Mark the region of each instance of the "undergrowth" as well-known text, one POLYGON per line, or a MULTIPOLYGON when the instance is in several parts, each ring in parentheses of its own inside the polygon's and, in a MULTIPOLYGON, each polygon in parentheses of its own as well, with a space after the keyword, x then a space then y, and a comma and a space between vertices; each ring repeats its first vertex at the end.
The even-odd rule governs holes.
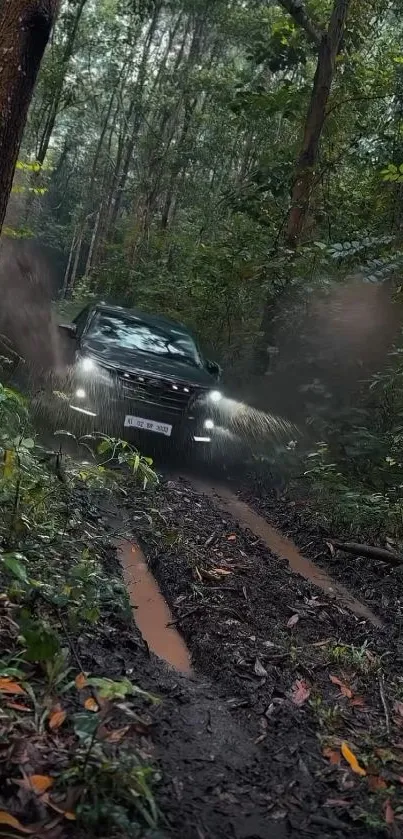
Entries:
POLYGON ((0 627, 2 641, 0 659, 0 737, 1 763, 0 824, 6 828, 33 833, 54 830, 74 821, 97 836, 101 828, 116 836, 156 835, 159 816, 153 792, 158 776, 157 768, 137 749, 133 741, 134 728, 147 727, 144 714, 148 704, 160 701, 126 679, 110 680, 107 673, 99 679, 86 672, 80 657, 80 639, 91 643, 101 624, 130 625, 131 612, 127 594, 118 574, 111 574, 115 554, 106 533, 102 503, 112 491, 116 496, 125 492, 120 473, 109 468, 116 460, 144 485, 157 479, 150 462, 125 442, 104 437, 81 440, 94 455, 86 465, 79 465, 63 453, 63 435, 59 437, 59 451, 53 454, 40 448, 31 429, 28 406, 21 395, 0 385, 0 499, 2 514, 0 525, 0 627))

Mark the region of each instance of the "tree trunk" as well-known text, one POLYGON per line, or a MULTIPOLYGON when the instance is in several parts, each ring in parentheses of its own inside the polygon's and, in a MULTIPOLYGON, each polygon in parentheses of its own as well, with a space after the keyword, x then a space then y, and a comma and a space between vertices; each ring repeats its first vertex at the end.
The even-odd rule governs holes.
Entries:
POLYGON ((63 301, 65 299, 69 282, 70 273, 74 254, 74 250, 76 243, 76 229, 74 229, 73 235, 70 248, 68 261, 65 272, 62 287, 60 291, 60 297, 63 301))
POLYGON ((297 164, 291 199, 291 208, 289 213, 285 237, 286 243, 291 247, 297 247, 304 228, 315 178, 315 170, 318 159, 320 139, 325 121, 327 105, 335 72, 336 59, 343 39, 350 0, 335 0, 327 32, 323 34, 320 44, 317 64, 309 107, 304 129, 304 134, 301 152, 297 164))
POLYGON ((3 223, 28 110, 42 58, 55 19, 59 0, 3 0, 0 6, 0 192, 0 230, 3 223))
POLYGON ((76 13, 69 32, 63 53, 61 61, 62 62, 59 75, 50 105, 49 110, 40 141, 37 156, 38 162, 42 165, 45 159, 58 113, 59 107, 64 85, 67 68, 73 53, 78 29, 83 11, 87 0, 80 0, 77 6, 76 13))
POLYGON ((90 243, 84 274, 84 276, 88 278, 92 265, 93 256, 99 229, 102 210, 103 208, 103 204, 102 201, 98 211, 97 212, 90 243))

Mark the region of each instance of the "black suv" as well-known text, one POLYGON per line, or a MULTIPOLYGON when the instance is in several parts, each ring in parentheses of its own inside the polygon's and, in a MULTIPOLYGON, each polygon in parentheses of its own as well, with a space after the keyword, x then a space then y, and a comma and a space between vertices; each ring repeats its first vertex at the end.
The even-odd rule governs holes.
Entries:
POLYGON ((151 315, 138 310, 99 303, 86 307, 71 324, 60 325, 74 342, 69 341, 73 374, 68 393, 70 409, 89 420, 92 428, 129 439, 138 439, 139 435, 162 435, 167 438, 201 444, 210 443, 216 429, 217 406, 223 397, 217 386, 220 376, 220 367, 215 363, 204 359, 195 340, 186 327, 165 317, 151 315))

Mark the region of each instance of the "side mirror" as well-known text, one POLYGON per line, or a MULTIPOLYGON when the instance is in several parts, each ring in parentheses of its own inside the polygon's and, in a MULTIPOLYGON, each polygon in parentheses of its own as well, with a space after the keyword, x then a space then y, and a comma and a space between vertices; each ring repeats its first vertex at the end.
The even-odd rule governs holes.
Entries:
POLYGON ((220 366, 215 362, 207 359, 206 364, 206 368, 211 375, 218 381, 221 375, 222 370, 220 366))
POLYGON ((77 336, 77 328, 76 324, 72 323, 61 323, 60 325, 59 323, 59 328, 63 329, 68 335, 71 338, 76 338, 77 336))

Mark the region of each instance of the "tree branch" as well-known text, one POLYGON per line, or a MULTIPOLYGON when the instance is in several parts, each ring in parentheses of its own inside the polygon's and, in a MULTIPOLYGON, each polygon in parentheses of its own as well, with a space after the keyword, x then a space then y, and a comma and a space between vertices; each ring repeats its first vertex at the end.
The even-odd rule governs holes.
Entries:
POLYGON ((311 41, 319 48, 324 33, 320 30, 310 18, 304 6, 303 0, 279 0, 280 5, 288 12, 297 24, 303 28, 311 41))

